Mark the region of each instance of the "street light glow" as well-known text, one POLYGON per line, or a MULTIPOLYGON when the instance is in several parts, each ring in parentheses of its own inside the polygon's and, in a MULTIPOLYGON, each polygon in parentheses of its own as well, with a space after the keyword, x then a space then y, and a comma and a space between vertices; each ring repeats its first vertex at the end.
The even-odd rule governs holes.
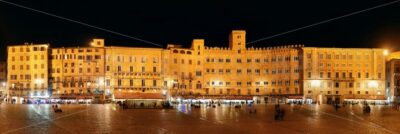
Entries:
POLYGON ((320 80, 311 80, 311 86, 314 87, 319 87, 320 85, 320 80))
POLYGON ((369 87, 372 88, 377 88, 378 86, 378 82, 376 81, 370 81, 368 84, 369 87))
POLYGON ((388 50, 384 50, 383 53, 386 57, 389 53, 389 51, 388 50))

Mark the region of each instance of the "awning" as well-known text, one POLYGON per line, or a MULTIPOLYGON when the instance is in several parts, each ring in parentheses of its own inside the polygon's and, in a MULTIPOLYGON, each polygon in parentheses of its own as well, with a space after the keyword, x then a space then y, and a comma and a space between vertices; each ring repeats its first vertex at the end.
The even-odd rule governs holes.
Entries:
POLYGON ((54 99, 92 99, 92 95, 86 95, 80 94, 82 95, 74 94, 69 94, 59 95, 55 94, 57 95, 53 95, 49 98, 54 99))
POLYGON ((303 99, 303 96, 288 96, 288 99, 303 99))
POLYGON ((226 95, 228 96, 222 95, 210 95, 206 96, 196 95, 193 95, 189 96, 180 96, 184 99, 210 99, 227 100, 253 100, 253 96, 243 95, 226 95))
POLYGON ((346 96, 345 99, 357 99, 372 100, 386 100, 386 97, 383 95, 356 95, 352 96, 346 96))
POLYGON ((166 99, 166 97, 160 93, 114 93, 114 98, 117 99, 166 99))

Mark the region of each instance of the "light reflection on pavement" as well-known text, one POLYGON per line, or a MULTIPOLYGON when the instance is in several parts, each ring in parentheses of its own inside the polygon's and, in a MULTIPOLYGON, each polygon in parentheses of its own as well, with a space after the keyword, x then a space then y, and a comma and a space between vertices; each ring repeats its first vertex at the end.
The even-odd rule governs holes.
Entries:
POLYGON ((292 134, 315 133, 341 134, 345 133, 354 134, 393 134, 400 133, 400 111, 396 111, 384 106, 372 106, 372 112, 368 114, 363 113, 360 105, 350 105, 335 111, 333 107, 328 105, 280 105, 286 112, 285 116, 283 121, 274 121, 274 105, 256 105, 257 113, 253 114, 249 113, 249 108, 245 105, 240 108, 234 108, 233 106, 225 105, 218 106, 214 108, 203 105, 199 108, 195 108, 185 104, 176 105, 174 109, 134 109, 124 110, 113 104, 79 105, 60 105, 63 111, 62 113, 54 113, 52 109, 51 105, 22 105, 0 104, 0 133, 55 133, 59 134, 82 133, 121 133, 178 134, 189 134, 203 133, 212 134, 231 133, 235 134, 254 133, 280 133, 284 134, 288 133, 292 134))

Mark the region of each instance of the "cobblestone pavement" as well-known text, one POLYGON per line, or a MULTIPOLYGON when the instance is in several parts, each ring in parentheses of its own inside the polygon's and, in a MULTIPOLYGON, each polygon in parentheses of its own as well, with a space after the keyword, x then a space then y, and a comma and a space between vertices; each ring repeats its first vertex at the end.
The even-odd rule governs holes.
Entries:
POLYGON ((178 105, 173 109, 132 109, 124 110, 113 104, 73 105, 60 105, 63 111, 62 113, 54 113, 50 105, 0 104, 0 133, 28 133, 32 134, 41 133, 71 134, 78 133, 86 134, 91 133, 117 133, 152 134, 205 134, 248 134, 258 133, 303 134, 311 133, 316 134, 324 133, 332 134, 400 134, 400 111, 393 110, 386 106, 372 106, 372 111, 368 114, 363 113, 360 105, 351 105, 341 108, 337 112, 331 105, 281 105, 286 114, 282 121, 278 121, 274 120, 274 105, 255 105, 256 113, 250 113, 248 106, 244 105, 240 108, 236 108, 228 105, 217 106, 216 108, 208 107, 204 105, 199 108, 190 107, 189 105, 178 105))

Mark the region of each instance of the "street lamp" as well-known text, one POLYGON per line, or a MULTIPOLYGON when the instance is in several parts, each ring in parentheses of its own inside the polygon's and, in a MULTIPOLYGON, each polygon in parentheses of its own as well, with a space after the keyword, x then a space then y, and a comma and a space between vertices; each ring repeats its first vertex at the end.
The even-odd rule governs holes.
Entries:
POLYGON ((389 51, 388 50, 384 50, 383 53, 385 56, 389 54, 389 51))

